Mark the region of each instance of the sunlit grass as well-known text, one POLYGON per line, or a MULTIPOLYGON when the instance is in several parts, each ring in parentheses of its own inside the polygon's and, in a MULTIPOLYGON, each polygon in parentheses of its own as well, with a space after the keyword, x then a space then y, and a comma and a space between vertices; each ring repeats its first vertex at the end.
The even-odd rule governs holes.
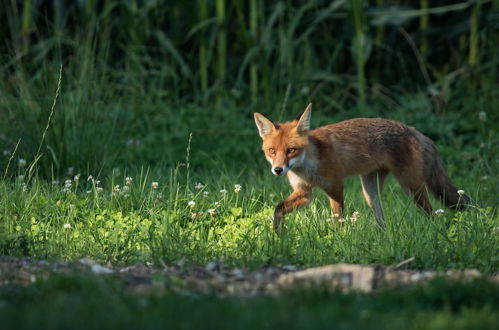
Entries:
POLYGON ((327 199, 318 190, 316 199, 309 207, 287 216, 286 231, 280 235, 274 234, 271 224, 273 209, 289 190, 286 181, 263 175, 254 179, 231 180, 230 173, 222 180, 217 180, 216 174, 185 183, 185 169, 178 168, 171 171, 169 176, 160 176, 161 170, 115 175, 101 179, 89 174, 74 174, 71 178, 51 183, 35 180, 27 184, 22 176, 15 182, 0 182, 0 212, 2 227, 0 253, 10 255, 29 256, 34 258, 67 259, 86 257, 117 263, 154 262, 158 264, 168 264, 183 259, 194 264, 203 264, 215 260, 232 265, 248 267, 289 264, 312 266, 337 262, 394 264, 413 256, 417 259, 411 266, 417 268, 477 268, 485 272, 490 272, 497 268, 496 256, 498 216, 494 208, 473 207, 463 213, 446 210, 429 218, 391 182, 383 195, 383 204, 387 220, 385 230, 379 228, 361 196, 358 181, 348 180, 346 199, 346 213, 344 219, 332 221, 327 199))

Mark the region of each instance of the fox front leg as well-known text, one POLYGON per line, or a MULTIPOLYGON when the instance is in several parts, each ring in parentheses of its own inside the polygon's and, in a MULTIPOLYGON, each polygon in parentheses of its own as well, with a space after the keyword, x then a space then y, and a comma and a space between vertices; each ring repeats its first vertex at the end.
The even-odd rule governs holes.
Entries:
POLYGON ((338 184, 334 185, 330 189, 326 190, 330 203, 330 205, 332 213, 333 220, 336 219, 340 219, 343 215, 343 208, 344 204, 343 197, 343 186, 342 182, 338 182, 338 184))
POLYGON ((279 232, 282 226, 281 221, 285 214, 287 214, 298 208, 302 207, 308 204, 312 199, 312 195, 310 187, 299 187, 294 190, 285 200, 278 204, 274 211, 273 226, 275 232, 279 232))

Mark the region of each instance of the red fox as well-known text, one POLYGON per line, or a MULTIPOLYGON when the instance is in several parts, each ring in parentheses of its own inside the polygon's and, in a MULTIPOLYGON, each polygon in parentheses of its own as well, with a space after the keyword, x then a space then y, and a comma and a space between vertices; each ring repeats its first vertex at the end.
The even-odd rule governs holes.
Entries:
POLYGON ((275 123, 259 113, 254 113, 255 122, 263 142, 262 148, 266 158, 272 165, 272 173, 278 176, 287 175, 293 191, 286 199, 277 205, 274 214, 274 230, 279 230, 283 216, 297 208, 307 205, 312 200, 312 187, 319 187, 325 191, 329 198, 333 217, 341 217, 343 208, 343 180, 349 176, 360 175, 364 197, 381 225, 384 219, 379 196, 387 174, 392 173, 404 189, 413 196, 416 203, 429 214, 433 211, 427 193, 427 188, 431 191, 449 207, 462 210, 471 200, 454 186, 445 171, 436 147, 432 141, 414 128, 393 120, 377 118, 356 118, 310 130, 311 104, 302 113, 293 121, 282 123, 275 123))

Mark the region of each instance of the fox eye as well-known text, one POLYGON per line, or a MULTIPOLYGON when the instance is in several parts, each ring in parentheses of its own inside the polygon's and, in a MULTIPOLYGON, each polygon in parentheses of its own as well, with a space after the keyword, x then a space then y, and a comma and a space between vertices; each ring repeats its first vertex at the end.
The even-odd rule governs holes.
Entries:
POLYGON ((273 155, 274 153, 275 155, 275 149, 274 148, 270 148, 269 147, 268 152, 273 155))
POLYGON ((295 148, 288 148, 287 151, 288 154, 294 153, 296 150, 295 148))

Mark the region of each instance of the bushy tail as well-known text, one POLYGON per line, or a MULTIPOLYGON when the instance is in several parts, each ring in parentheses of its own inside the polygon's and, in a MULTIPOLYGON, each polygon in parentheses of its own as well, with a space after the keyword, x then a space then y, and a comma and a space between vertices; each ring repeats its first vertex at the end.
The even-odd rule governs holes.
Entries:
POLYGON ((463 193, 460 194, 458 190, 447 175, 437 149, 433 142, 428 137, 421 135, 420 139, 424 147, 425 168, 426 182, 427 186, 432 193, 444 203, 447 207, 459 210, 463 210, 473 202, 470 197, 463 193))

